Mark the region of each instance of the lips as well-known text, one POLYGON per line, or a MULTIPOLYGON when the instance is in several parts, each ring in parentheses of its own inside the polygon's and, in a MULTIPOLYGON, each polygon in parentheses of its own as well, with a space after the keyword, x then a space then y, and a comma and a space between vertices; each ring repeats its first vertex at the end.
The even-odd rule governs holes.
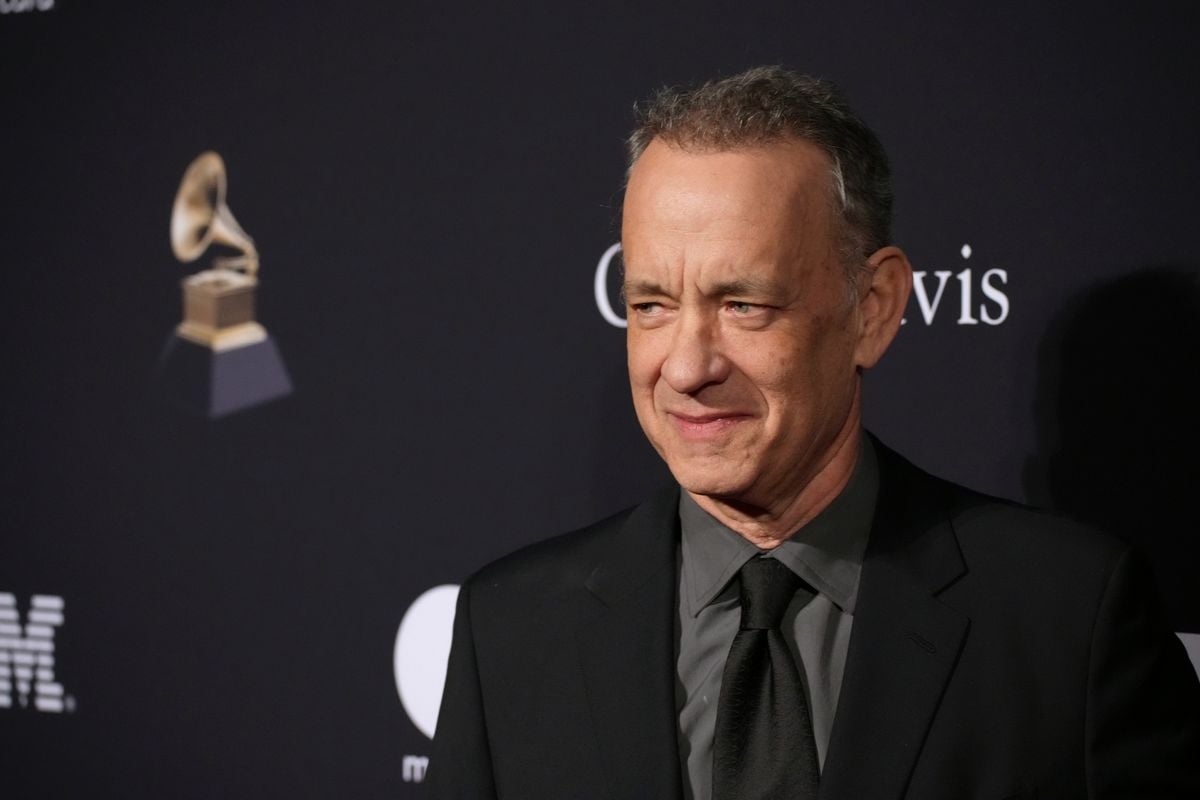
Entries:
POLYGON ((689 414, 678 412, 667 412, 673 425, 680 435, 685 439, 700 440, 710 439, 724 434, 737 425, 750 419, 750 415, 743 413, 731 411, 707 412, 703 414, 689 414))

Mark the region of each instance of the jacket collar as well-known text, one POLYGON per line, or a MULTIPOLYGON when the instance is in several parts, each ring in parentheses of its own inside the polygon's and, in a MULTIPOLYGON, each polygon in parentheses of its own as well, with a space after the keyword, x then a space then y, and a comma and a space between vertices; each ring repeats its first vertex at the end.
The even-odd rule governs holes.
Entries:
MULTIPOLYGON (((961 490, 926 474, 875 440, 880 470, 879 496, 864 564, 848 657, 819 797, 893 800, 902 796, 967 633, 968 618, 937 600, 937 595, 967 571, 948 515, 963 496, 961 490)), ((584 584, 604 606, 593 625, 577 636, 600 753, 614 798, 680 797, 682 793, 675 697, 675 616, 677 609, 678 488, 671 486, 631 512, 584 584)))
POLYGON ((675 674, 676 554, 679 537, 677 486, 668 488, 634 510, 618 530, 613 543, 585 581, 586 588, 603 604, 603 609, 588 629, 579 631, 577 638, 592 717, 596 727, 597 745, 613 799, 638 800, 649 797, 680 797, 682 792, 675 704, 675 674))
POLYGON ((967 616, 944 605, 936 596, 967 572, 949 516, 963 496, 961 490, 927 475, 876 441, 880 459, 880 493, 864 565, 859 598, 835 722, 821 783, 820 798, 854 797, 860 800, 893 800, 902 797, 928 731, 965 640, 969 624, 967 616))

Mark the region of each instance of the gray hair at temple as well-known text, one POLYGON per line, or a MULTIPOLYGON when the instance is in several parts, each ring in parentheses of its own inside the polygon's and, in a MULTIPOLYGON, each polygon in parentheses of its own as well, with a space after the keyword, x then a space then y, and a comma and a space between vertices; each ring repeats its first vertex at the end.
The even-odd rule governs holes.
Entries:
POLYGON ((811 142, 823 151, 831 163, 831 188, 842 218, 842 248, 848 279, 854 284, 871 253, 890 243, 893 196, 888 160, 880 140, 849 107, 833 83, 774 66, 756 68, 691 89, 663 88, 645 106, 635 105, 637 124, 628 141, 628 164, 630 169, 653 139, 662 138, 666 143, 688 150, 720 152, 769 144, 793 137, 811 142))

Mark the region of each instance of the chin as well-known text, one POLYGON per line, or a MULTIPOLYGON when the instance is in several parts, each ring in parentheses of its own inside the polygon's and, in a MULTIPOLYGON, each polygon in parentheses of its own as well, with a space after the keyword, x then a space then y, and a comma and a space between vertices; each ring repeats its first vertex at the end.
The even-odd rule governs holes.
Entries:
POLYGON ((736 498, 745 492, 748 487, 742 476, 733 473, 728 464, 703 464, 691 463, 690 459, 676 461, 668 460, 668 466, 676 480, 685 491, 698 495, 726 498, 736 498))

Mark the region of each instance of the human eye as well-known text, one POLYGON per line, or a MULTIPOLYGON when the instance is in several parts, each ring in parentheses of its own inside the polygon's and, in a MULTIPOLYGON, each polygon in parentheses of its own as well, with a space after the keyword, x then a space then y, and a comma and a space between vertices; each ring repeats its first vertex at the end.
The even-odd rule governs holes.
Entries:
POLYGON ((743 300, 733 299, 724 302, 722 312, 727 320, 742 328, 751 329, 756 329, 768 326, 774 318, 775 307, 768 304, 743 300))
POLYGON ((664 311, 664 307, 662 303, 658 301, 639 301, 631 300, 629 303, 630 315, 635 317, 645 323, 648 323, 662 316, 664 311))
POLYGON ((635 324, 640 328, 645 329, 656 328, 669 324, 677 307, 669 298, 645 299, 635 297, 628 300, 628 309, 627 318, 631 324, 635 324))
POLYGON ((767 307, 763 305, 746 301, 731 300, 725 303, 726 310, 733 315, 737 317, 749 317, 765 313, 767 307))

